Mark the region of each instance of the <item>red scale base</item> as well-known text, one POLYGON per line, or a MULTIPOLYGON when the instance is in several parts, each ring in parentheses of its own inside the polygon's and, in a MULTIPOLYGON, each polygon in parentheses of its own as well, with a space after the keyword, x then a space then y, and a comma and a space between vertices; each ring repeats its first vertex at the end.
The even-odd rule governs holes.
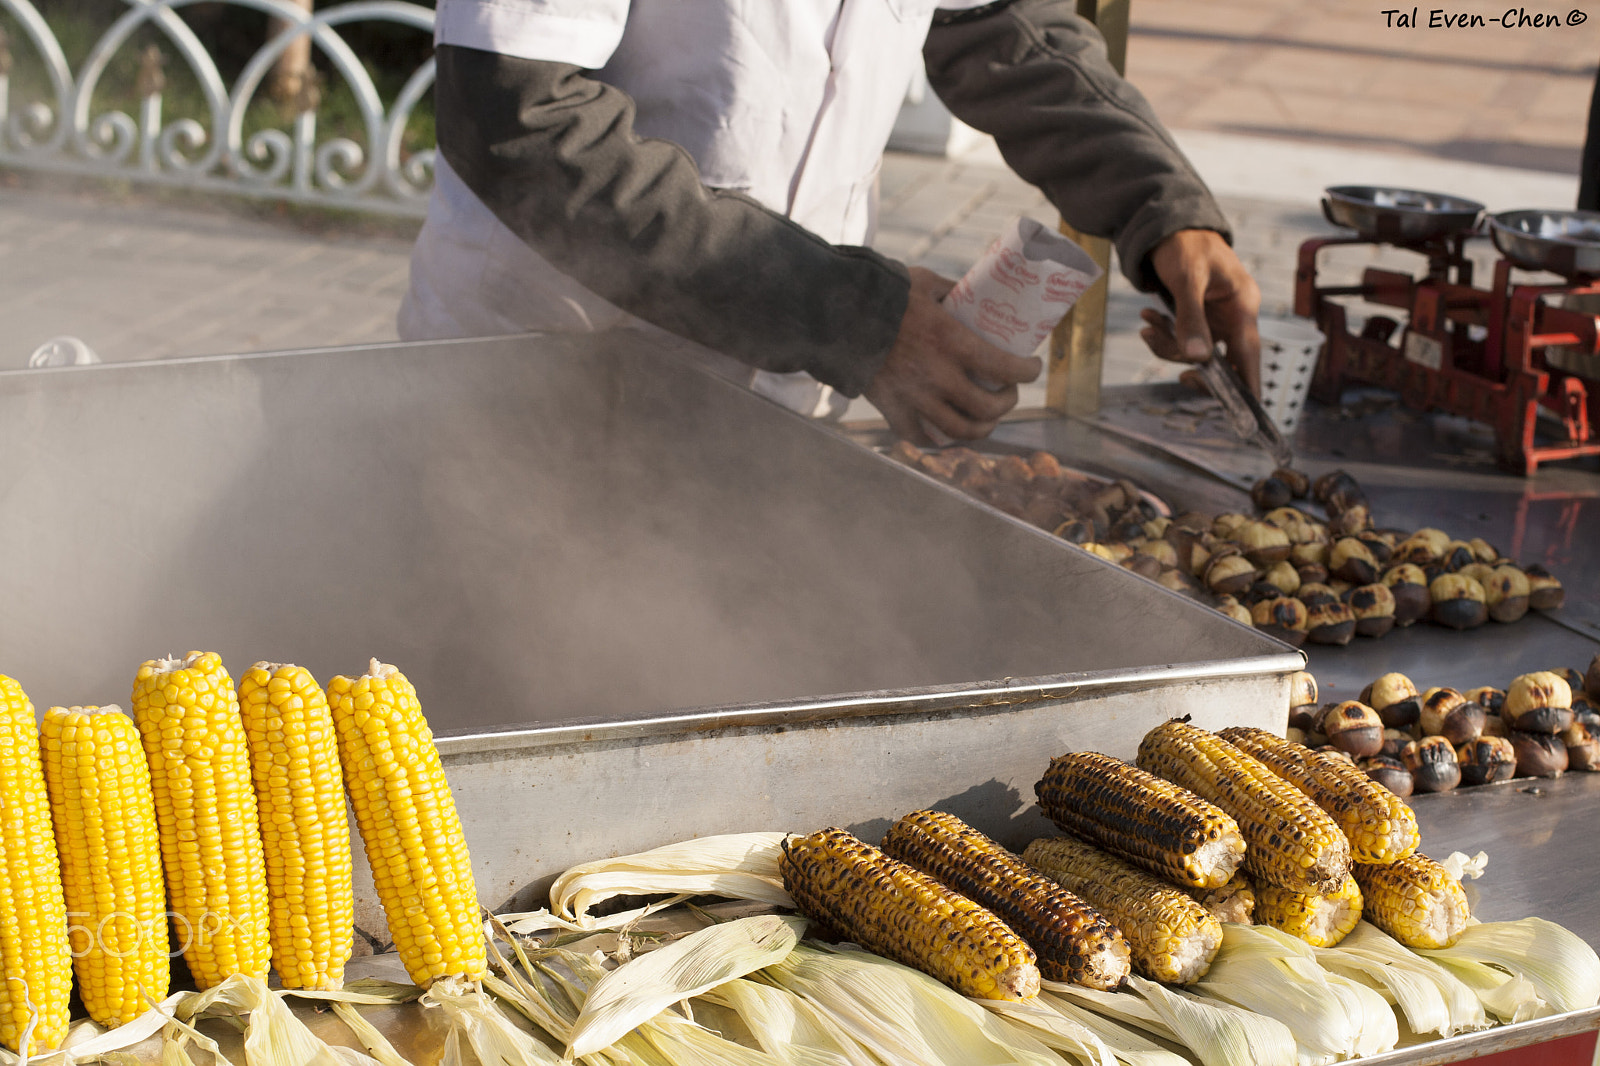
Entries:
POLYGON ((1496 262, 1491 290, 1472 286, 1473 263, 1463 254, 1463 235, 1424 244, 1402 246, 1428 257, 1428 271, 1423 278, 1386 270, 1367 268, 1358 286, 1326 286, 1317 284, 1317 253, 1330 246, 1374 243, 1358 237, 1308 240, 1300 246, 1295 295, 1295 313, 1314 319, 1328 339, 1312 382, 1312 396, 1334 404, 1347 383, 1367 383, 1396 391, 1410 408, 1447 412, 1488 424, 1495 432, 1497 461, 1508 470, 1530 476, 1542 462, 1600 454, 1600 315, 1551 305, 1550 296, 1600 294, 1600 278, 1577 277, 1559 285, 1513 284, 1511 263, 1503 258, 1496 262), (1380 315, 1368 319, 1360 335, 1349 332, 1345 309, 1335 296, 1355 296, 1373 304, 1407 311, 1406 323, 1380 315), (1541 406, 1558 416, 1563 440, 1539 440, 1535 433, 1541 406))

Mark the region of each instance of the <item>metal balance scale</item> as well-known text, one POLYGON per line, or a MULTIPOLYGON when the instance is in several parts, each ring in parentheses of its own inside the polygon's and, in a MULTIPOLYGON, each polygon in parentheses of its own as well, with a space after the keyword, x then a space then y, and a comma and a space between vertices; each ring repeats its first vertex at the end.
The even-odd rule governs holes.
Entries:
POLYGON ((1507 469, 1530 476, 1542 462, 1600 454, 1600 238, 1600 213, 1522 209, 1489 216, 1486 228, 1500 254, 1489 289, 1474 287, 1474 263, 1465 255, 1466 242, 1479 234, 1484 205, 1455 196, 1368 186, 1340 186, 1327 189, 1322 209, 1331 223, 1357 231, 1355 235, 1307 240, 1299 249, 1294 312, 1315 319, 1328 340, 1312 382, 1312 394, 1324 402, 1336 402, 1346 383, 1359 382, 1394 389, 1411 408, 1446 412, 1485 423, 1494 429, 1496 458, 1507 469), (1319 284, 1318 252, 1330 247, 1363 244, 1393 245, 1427 257, 1426 273, 1421 276, 1368 267, 1357 285, 1319 284), (1406 322, 1374 314, 1357 333, 1349 329, 1345 304, 1334 298, 1354 296, 1371 304, 1405 310, 1406 322), (1559 281, 1513 277, 1514 269, 1558 275, 1559 281), (1549 429, 1540 437, 1542 409, 1549 429))

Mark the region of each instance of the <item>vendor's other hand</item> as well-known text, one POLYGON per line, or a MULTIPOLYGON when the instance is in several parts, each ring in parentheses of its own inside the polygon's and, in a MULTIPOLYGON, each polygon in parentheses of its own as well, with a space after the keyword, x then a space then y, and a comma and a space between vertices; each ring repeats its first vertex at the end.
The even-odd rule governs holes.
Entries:
POLYGON ((910 298, 896 339, 882 367, 865 388, 864 395, 880 412, 897 435, 919 445, 933 444, 923 429, 925 423, 953 439, 977 440, 991 433, 1002 416, 1016 405, 1019 383, 1036 380, 1043 367, 1038 357, 1019 358, 987 342, 950 315, 939 303, 956 283, 927 270, 912 266, 910 298), (977 384, 973 378, 995 386, 995 392, 977 384))
POLYGON ((1141 313, 1146 325, 1140 334, 1155 355, 1169 361, 1196 363, 1209 359, 1216 341, 1225 343, 1229 359, 1253 393, 1260 395, 1260 343, 1256 325, 1261 299, 1257 284, 1221 235, 1211 230, 1182 230, 1166 239, 1151 252, 1151 265, 1174 299, 1174 317, 1149 308, 1141 313))

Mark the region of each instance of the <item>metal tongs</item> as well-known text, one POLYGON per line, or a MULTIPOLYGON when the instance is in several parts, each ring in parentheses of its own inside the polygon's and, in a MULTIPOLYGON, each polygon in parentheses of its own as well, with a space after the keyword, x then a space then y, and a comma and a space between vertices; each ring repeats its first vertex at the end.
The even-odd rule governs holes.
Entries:
POLYGON ((1222 405, 1230 430, 1243 442, 1257 445, 1272 455, 1278 468, 1293 467, 1293 449, 1291 444, 1224 356, 1220 347, 1213 349, 1212 358, 1197 366, 1211 393, 1222 405))

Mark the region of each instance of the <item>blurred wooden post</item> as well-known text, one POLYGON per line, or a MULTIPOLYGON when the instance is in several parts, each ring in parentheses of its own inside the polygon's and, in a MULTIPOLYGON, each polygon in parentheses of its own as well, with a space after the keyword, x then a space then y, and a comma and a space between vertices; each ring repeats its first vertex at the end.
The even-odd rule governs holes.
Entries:
MULTIPOLYGON (((304 34, 291 41, 275 63, 268 79, 267 91, 271 99, 285 106, 292 105, 303 92, 303 82, 312 68, 312 42, 310 34, 304 34)), ((269 39, 296 25, 287 19, 270 18, 268 32, 269 39)), ((309 14, 313 11, 313 0, 288 0, 291 4, 300 8, 309 14)))
MULTIPOLYGON (((1109 240, 1080 233, 1062 220, 1060 231, 1084 247, 1107 273, 1081 296, 1078 302, 1051 335, 1046 386, 1046 404, 1050 409, 1065 414, 1087 414, 1099 409, 1107 308, 1111 247, 1109 240)), ((1096 24, 1106 40, 1110 61, 1119 73, 1125 72, 1131 0, 1077 0, 1078 13, 1096 24)))

